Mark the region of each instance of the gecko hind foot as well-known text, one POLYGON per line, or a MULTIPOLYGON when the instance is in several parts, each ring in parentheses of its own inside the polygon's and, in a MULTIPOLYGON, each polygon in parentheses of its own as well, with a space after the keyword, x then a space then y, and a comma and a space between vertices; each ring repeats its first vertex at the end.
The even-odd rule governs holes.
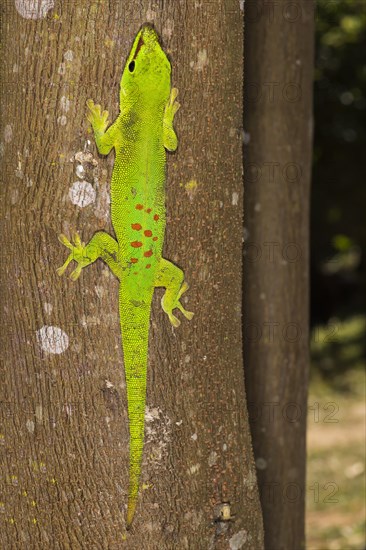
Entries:
POLYGON ((189 321, 193 318, 194 314, 193 312, 188 311, 184 309, 180 301, 179 300, 183 293, 185 293, 189 288, 189 284, 185 281, 184 281, 178 294, 177 300, 177 304, 176 306, 189 321))
POLYGON ((172 298, 172 295, 167 292, 164 295, 161 301, 162 309, 168 316, 171 323, 174 327, 179 327, 181 323, 179 319, 173 315, 172 311, 176 308, 189 320, 193 319, 194 313, 188 311, 184 308, 179 300, 183 293, 188 290, 189 286, 185 281, 181 287, 175 299, 172 298))
POLYGON ((85 259, 83 254, 85 247, 85 243, 82 242, 80 236, 75 231, 73 238, 74 244, 72 244, 64 234, 60 234, 58 238, 61 243, 65 246, 71 251, 69 255, 63 265, 56 270, 57 274, 60 276, 62 276, 66 270, 69 264, 74 259, 78 264, 75 270, 71 273, 70 278, 75 282, 80 275, 83 267, 84 267, 85 259))

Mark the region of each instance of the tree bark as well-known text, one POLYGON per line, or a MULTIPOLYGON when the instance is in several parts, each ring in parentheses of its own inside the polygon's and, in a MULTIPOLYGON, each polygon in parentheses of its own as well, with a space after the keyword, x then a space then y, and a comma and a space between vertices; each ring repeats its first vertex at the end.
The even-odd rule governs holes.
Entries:
POLYGON ((314 3, 307 0, 296 2, 251 2, 246 5, 245 28, 245 46, 246 50, 244 115, 246 148, 244 160, 246 189, 245 197, 244 316, 244 358, 248 404, 264 521, 265 545, 267 550, 299 549, 304 547, 305 470, 306 450, 305 444, 308 368, 309 362, 308 342, 309 264, 309 199, 312 139, 312 97, 314 18, 314 3))
POLYGON ((172 549, 263 548, 262 520, 245 401, 241 340, 242 198, 242 123, 243 13, 239 2, 211 3, 79 1, 72 2, 15 0, 2 6, 1 37, 3 48, 1 109, 2 219, 2 301, 4 306, 1 355, 4 361, 1 434, 3 486, 1 547, 8 549, 172 549), (114 158, 98 156, 86 116, 86 99, 91 98, 108 110, 113 121, 118 113, 119 84, 124 63, 137 30, 145 20, 154 23, 172 60, 173 84, 179 88, 182 107, 175 120, 179 140, 178 153, 168 156, 167 193, 167 230, 164 256, 183 268, 191 287, 184 302, 196 315, 174 330, 160 307, 161 289, 155 293, 150 332, 145 449, 140 497, 132 530, 126 534, 125 522, 128 482, 128 429, 125 385, 118 313, 118 282, 100 260, 83 271, 76 283, 55 274, 68 253, 56 238, 61 232, 70 237, 76 230, 87 243, 95 231, 103 228, 113 235, 109 212, 109 185, 114 158))

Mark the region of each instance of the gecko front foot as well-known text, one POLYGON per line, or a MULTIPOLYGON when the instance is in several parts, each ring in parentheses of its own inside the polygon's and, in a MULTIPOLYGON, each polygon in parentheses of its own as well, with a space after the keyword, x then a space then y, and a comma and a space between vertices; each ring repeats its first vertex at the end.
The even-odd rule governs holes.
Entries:
POLYGON ((163 143, 167 150, 171 151, 175 151, 177 147, 178 142, 176 134, 173 127, 174 116, 180 107, 180 103, 176 99, 178 95, 178 89, 172 87, 170 97, 165 107, 163 122, 163 143))
POLYGON ((172 124, 173 122, 174 117, 176 113, 180 107, 180 104, 176 99, 178 95, 178 89, 174 87, 171 90, 170 96, 165 108, 164 117, 166 123, 168 123, 172 124))
POLYGON ((95 105, 92 99, 88 99, 86 103, 89 110, 87 117, 89 121, 92 125, 94 130, 104 133, 109 123, 108 120, 109 113, 106 110, 102 111, 100 104, 95 105))
POLYGON ((61 276, 63 275, 69 264, 74 259, 78 264, 75 270, 71 273, 70 277, 74 282, 79 277, 82 269, 84 267, 90 263, 90 261, 85 255, 85 243, 82 243, 79 235, 76 232, 73 237, 74 245, 70 242, 64 234, 60 234, 58 238, 61 243, 68 248, 71 252, 63 265, 56 270, 58 275, 61 276))

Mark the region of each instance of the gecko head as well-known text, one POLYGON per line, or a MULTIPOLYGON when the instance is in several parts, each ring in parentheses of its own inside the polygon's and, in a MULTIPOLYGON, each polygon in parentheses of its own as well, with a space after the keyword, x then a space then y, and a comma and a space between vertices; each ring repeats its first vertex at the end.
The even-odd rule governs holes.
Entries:
POLYGON ((153 27, 149 24, 144 24, 136 36, 124 69, 121 81, 121 104, 128 102, 130 98, 139 98, 150 103, 165 104, 169 97, 170 91, 170 82, 171 68, 170 63, 165 53, 160 44, 159 38, 153 27))

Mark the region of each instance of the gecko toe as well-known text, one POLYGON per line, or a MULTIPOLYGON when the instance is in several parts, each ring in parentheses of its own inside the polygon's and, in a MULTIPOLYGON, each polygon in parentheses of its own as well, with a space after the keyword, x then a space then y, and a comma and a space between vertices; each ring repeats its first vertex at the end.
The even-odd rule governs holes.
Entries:
POLYGON ((169 319, 171 323, 175 328, 179 327, 181 323, 179 319, 173 315, 171 313, 169 316, 169 319))

